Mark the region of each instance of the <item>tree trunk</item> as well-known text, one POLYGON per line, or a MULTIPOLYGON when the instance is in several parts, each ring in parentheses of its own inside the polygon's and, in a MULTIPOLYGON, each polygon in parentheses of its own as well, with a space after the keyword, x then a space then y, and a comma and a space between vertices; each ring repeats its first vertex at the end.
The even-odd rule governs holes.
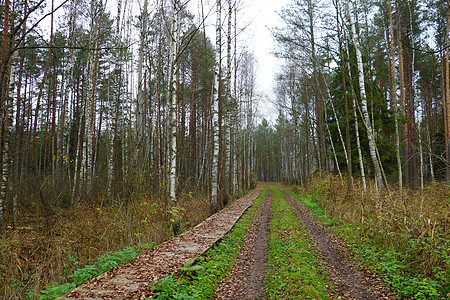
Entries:
POLYGON ((315 111, 315 115, 317 124, 316 131, 317 129, 318 145, 318 149, 319 171, 321 172, 327 169, 327 164, 326 145, 325 141, 326 139, 324 131, 324 121, 323 116, 324 106, 324 102, 320 92, 320 88, 318 79, 318 75, 317 60, 315 48, 316 47, 315 43, 314 20, 314 9, 313 5, 312 0, 307 0, 308 11, 307 9, 309 24, 309 30, 311 50, 311 57, 313 69, 312 71, 313 73, 314 87, 315 111))
POLYGON ((144 86, 145 84, 143 76, 144 50, 146 46, 147 24, 148 15, 147 8, 148 4, 148 0, 144 0, 141 24, 140 45, 139 49, 138 68, 138 86, 137 105, 136 109, 137 119, 137 139, 136 152, 137 158, 135 163, 140 169, 141 167, 139 157, 145 153, 138 150, 142 150, 143 145, 145 137, 145 132, 144 127, 145 121, 144 100, 144 86))
POLYGON ((395 127, 396 151, 397 162, 398 178, 399 189, 402 190, 403 184, 402 165, 401 161, 400 142, 400 137, 398 121, 398 108, 397 99, 396 76, 395 67, 394 40, 393 22, 392 13, 392 9, 391 0, 389 0, 389 14, 390 44, 390 52, 391 60, 390 67, 392 74, 391 95, 391 99, 393 103, 395 111, 394 117, 395 127))
MULTIPOLYGON (((178 204, 176 196, 176 183, 177 151, 177 119, 176 115, 177 107, 177 89, 178 67, 177 60, 178 62, 179 17, 179 5, 178 0, 173 0, 172 32, 171 59, 170 63, 171 77, 170 85, 171 107, 170 113, 171 135, 170 164, 170 169, 169 173, 170 181, 170 197, 172 209, 176 208, 178 204)), ((179 221, 176 215, 173 218, 173 229, 174 235, 178 235, 179 231, 179 221)))
MULTIPOLYGON (((340 13, 340 3, 336 0, 335 5, 336 11, 336 15, 337 31, 339 43, 339 51, 341 62, 341 71, 343 83, 344 101, 345 116, 346 128, 346 144, 347 152, 346 150, 347 168, 348 191, 353 191, 353 180, 352 159, 351 157, 352 153, 351 149, 350 132, 350 123, 348 103, 347 87, 346 83, 345 70, 343 49, 341 33, 340 29, 341 25, 339 21, 340 13)), ((337 121, 337 117, 335 116, 335 117, 337 121)))
POLYGON ((221 0, 216 0, 216 40, 214 78, 214 90, 212 100, 212 119, 213 145, 212 149, 213 151, 212 168, 211 191, 211 215, 218 211, 218 178, 219 146, 219 122, 218 118, 219 104, 219 89, 220 75, 221 53, 221 0))
POLYGON ((228 0, 228 20, 227 43, 227 71, 226 94, 226 98, 227 104, 225 107, 225 122, 224 126, 225 134, 224 144, 225 148, 224 171, 224 205, 228 204, 229 201, 230 179, 232 173, 231 164, 230 150, 231 136, 231 112, 230 108, 232 107, 231 90, 231 81, 232 53, 232 12, 233 14, 232 5, 232 1, 228 0))
POLYGON ((349 47, 347 41, 346 44, 346 50, 348 59, 347 62, 347 67, 349 76, 353 106, 353 111, 355 126, 355 130, 357 146, 358 156, 360 168, 360 172, 364 190, 365 192, 367 187, 366 183, 364 166, 362 153, 359 133, 359 129, 357 113, 357 107, 355 90, 352 83, 353 79, 351 71, 350 60, 349 47))
MULTIPOLYGON (((24 113, 22 103, 26 102, 22 98, 22 86, 25 52, 23 48, 19 52, 20 59, 19 66, 19 70, 17 87, 16 114, 16 135, 14 147, 15 154, 13 158, 14 181, 15 181, 13 194, 12 225, 15 229, 17 221, 16 219, 18 210, 18 192, 19 184, 21 180, 22 164, 22 157, 23 133, 24 127, 23 117, 24 113)), ((26 18, 23 23, 23 37, 21 43, 22 48, 25 44, 26 18)), ((28 1, 25 1, 24 6, 24 10, 23 15, 26 16, 28 9, 28 1)), ((25 88, 25 95, 26 93, 26 86, 25 88)))
POLYGON ((358 72, 359 76, 358 75, 359 80, 361 101, 362 111, 364 123, 368 133, 369 145, 370 153, 375 173, 375 177, 377 188, 383 188, 384 186, 381 171, 376 152, 377 152, 374 134, 367 106, 366 92, 365 88, 364 77, 364 72, 362 58, 355 24, 354 19, 354 14, 352 0, 348 0, 348 4, 351 28, 353 40, 356 52, 358 72))
POLYGON ((446 145, 446 176, 447 182, 450 182, 450 65, 450 60, 449 62, 450 54, 450 1, 447 1, 449 7, 447 11, 447 26, 446 43, 445 66, 445 85, 446 101, 446 105, 444 108, 446 111, 446 126, 445 130, 446 138, 445 137, 446 145))

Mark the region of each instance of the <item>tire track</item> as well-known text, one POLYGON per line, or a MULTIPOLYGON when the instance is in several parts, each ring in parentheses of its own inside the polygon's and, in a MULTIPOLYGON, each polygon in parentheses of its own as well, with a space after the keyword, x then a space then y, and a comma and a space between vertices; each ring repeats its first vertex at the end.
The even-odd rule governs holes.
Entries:
POLYGON ((325 262, 329 265, 332 277, 336 286, 339 295, 338 299, 367 299, 371 300, 382 299, 392 299, 381 290, 372 288, 378 284, 375 282, 370 282, 362 271, 356 269, 339 250, 339 246, 336 245, 336 237, 332 234, 328 233, 322 224, 311 213, 304 205, 287 192, 280 188, 286 199, 295 210, 299 218, 305 225, 308 231, 313 238, 317 248, 325 262))
POLYGON ((229 276, 222 281, 217 291, 217 295, 216 299, 260 299, 264 291, 264 287, 265 273, 267 261, 270 225, 272 216, 270 211, 271 207, 273 193, 270 187, 264 201, 257 211, 257 216, 245 237, 245 243, 241 250, 239 255, 232 268, 229 276))

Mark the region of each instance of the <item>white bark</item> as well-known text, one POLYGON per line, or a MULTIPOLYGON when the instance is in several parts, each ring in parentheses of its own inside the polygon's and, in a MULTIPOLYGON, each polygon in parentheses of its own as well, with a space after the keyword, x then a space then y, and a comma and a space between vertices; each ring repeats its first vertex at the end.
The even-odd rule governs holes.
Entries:
POLYGON ((427 122, 427 131, 426 129, 427 135, 428 153, 428 157, 430 169, 431 181, 433 182, 435 181, 434 170, 432 154, 432 148, 431 139, 430 135, 431 135, 429 127, 429 125, 427 122))
MULTIPOLYGON (((360 168, 360 172, 364 190, 365 192, 367 187, 366 183, 364 166, 360 140, 359 131, 358 119, 356 109, 357 105, 355 91, 352 82, 351 66, 350 65, 349 59, 347 61, 347 67, 349 75, 351 91, 353 106, 353 111, 355 123, 355 130, 357 146, 358 156, 360 168)), ((346 49, 347 57, 349 58, 349 49, 347 41, 346 43, 346 49)))
POLYGON ((228 204, 229 198, 229 192, 230 178, 232 174, 231 159, 230 153, 231 133, 231 112, 230 107, 232 107, 231 88, 231 78, 232 54, 231 50, 232 42, 232 0, 228 0, 228 20, 227 43, 227 83, 226 98, 227 104, 225 108, 224 119, 224 125, 223 127, 225 132, 224 137, 225 154, 224 175, 224 202, 228 204))
POLYGON ((422 191, 424 187, 424 167, 423 148, 423 144, 421 128, 421 121, 419 121, 418 124, 418 130, 419 148, 419 167, 420 185, 422 191))
MULTIPOLYGON (((325 122, 329 138, 332 149, 333 154, 340 179, 342 179, 342 174, 339 165, 335 149, 331 134, 328 123, 327 118, 328 118, 327 114, 327 110, 325 106, 324 108, 325 116, 325 122)), ((337 126, 339 127, 338 123, 337 126)))
MULTIPOLYGON (((87 92, 86 98, 91 100, 85 103, 89 105, 88 110, 85 116, 86 124, 85 130, 86 140, 85 156, 83 156, 82 164, 82 168, 86 181, 86 190, 88 195, 90 194, 93 174, 93 159, 94 153, 92 153, 93 147, 93 135, 95 128, 95 88, 96 64, 96 51, 89 51, 87 71, 87 92)), ((97 24, 96 17, 97 13, 94 0, 91 3, 91 25, 89 39, 89 44, 90 48, 96 48, 97 44, 96 38, 97 24)))
POLYGON ((215 65, 214 72, 215 70, 214 81, 214 87, 212 103, 212 109, 213 153, 212 168, 211 191, 211 214, 217 213, 218 209, 218 195, 217 191, 218 183, 218 169, 219 147, 219 134, 218 113, 219 91, 220 72, 221 54, 221 0, 216 0, 216 38, 215 61, 215 65))
MULTIPOLYGON (((238 106, 237 83, 237 71, 238 66, 237 61, 237 6, 235 1, 234 14, 234 48, 233 52, 234 54, 233 58, 234 72, 233 88, 234 100, 235 107, 234 108, 234 122, 233 126, 235 135, 238 131, 238 106)), ((238 157, 237 144, 238 143, 234 142, 233 153, 234 162, 233 169, 234 169, 233 176, 233 195, 236 196, 239 194, 239 187, 238 172, 239 168, 238 163, 238 157)), ((233 134, 233 140, 236 141, 239 139, 233 134)))
MULTIPOLYGON (((10 163, 9 148, 9 135, 11 131, 12 122, 10 121, 10 117, 12 117, 12 104, 9 99, 13 99, 13 95, 15 79, 15 68, 13 64, 17 55, 17 51, 11 59, 11 73, 9 74, 9 78, 6 95, 5 112, 4 110, 3 121, 4 123, 0 125, 5 127, 2 129, 4 130, 2 138, 3 138, 4 142, 2 149, 2 179, 0 189, 0 235, 3 234, 4 212, 4 207, 8 190, 11 190, 9 183, 9 167, 10 163)), ((16 200, 12 201, 16 203, 16 200)))
MULTIPOLYGON (((409 101, 415 101, 416 91, 416 87, 415 64, 415 44, 413 31, 412 14, 410 3, 408 0, 409 15, 410 17, 410 28, 412 48, 412 61, 411 65, 412 83, 412 98, 414 98, 409 101)), ((419 153, 419 171, 420 185, 422 191, 424 187, 424 168, 423 153, 423 149, 421 127, 421 123, 424 118, 422 117, 418 123, 418 131, 419 153)), ((412 113, 415 114, 415 111, 412 113)), ((423 112, 423 107, 422 110, 423 112)))
POLYGON ((364 72, 361 52, 357 34, 356 29, 354 18, 354 14, 352 0, 348 0, 348 5, 352 35, 353 42, 355 47, 356 53, 358 72, 358 79, 360 87, 361 105, 364 123, 368 133, 370 155, 374 167, 376 184, 377 184, 377 189, 383 187, 383 181, 382 177, 381 170, 377 157, 376 150, 376 146, 374 134, 367 106, 367 102, 365 86, 364 79, 364 72))
MULTIPOLYGON (((171 207, 177 207, 176 188, 176 173, 177 151, 177 126, 176 128, 177 120, 176 116, 177 104, 177 83, 178 67, 177 63, 179 36, 179 0, 174 0, 173 3, 172 36, 171 60, 170 64, 171 68, 171 78, 170 82, 171 100, 170 118, 171 120, 170 125, 171 139, 170 162, 169 178, 171 207)), ((177 232, 176 224, 173 229, 177 232)))
MULTIPOLYGON (((331 97, 329 88, 327 82, 323 73, 322 72, 323 79, 326 85, 326 90, 328 95, 328 99, 330 99, 330 103, 332 108, 334 118, 335 118, 337 128, 341 143, 342 143, 343 148, 345 156, 345 158, 347 166, 348 166, 350 162, 349 161, 347 149, 346 145, 344 141, 343 137, 339 124, 339 119, 337 118, 337 114, 331 97)), ((324 109, 325 109, 326 112, 326 106, 324 109)))
POLYGON ((392 10, 391 1, 389 0, 389 11, 390 33, 390 47, 391 59, 392 81, 392 88, 391 86, 392 92, 391 94, 394 100, 395 112, 394 118, 395 124, 396 151, 397 160, 398 178, 399 189, 402 190, 403 185, 402 182, 403 175, 402 174, 402 168, 400 148, 400 137, 398 121, 398 113, 397 94, 396 79, 395 64, 394 45, 393 38, 394 40, 393 27, 392 10))

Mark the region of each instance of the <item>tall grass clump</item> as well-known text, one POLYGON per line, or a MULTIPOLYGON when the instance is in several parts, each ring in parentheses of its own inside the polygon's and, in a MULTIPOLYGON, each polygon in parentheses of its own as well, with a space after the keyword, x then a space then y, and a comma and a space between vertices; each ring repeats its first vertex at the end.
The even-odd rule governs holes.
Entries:
MULTIPOLYGON (((0 299, 24 299, 31 295, 38 295, 45 286, 55 288, 72 286, 74 272, 88 265, 94 265, 99 257, 108 253, 124 251, 128 247, 138 247, 147 244, 158 244, 170 239, 173 235, 170 221, 177 218, 183 231, 193 227, 209 216, 209 198, 203 194, 179 193, 179 206, 175 211, 171 209, 166 196, 141 192, 129 194, 127 200, 114 200, 109 203, 103 202, 90 203, 81 202, 73 208, 55 208, 52 215, 45 215, 39 207, 38 202, 30 207, 27 213, 21 214, 15 229, 7 228, 4 235, 0 237, 0 299), (59 284, 48 285, 55 282, 59 284)), ((27 203, 35 203, 29 199, 27 203)))
POLYGON ((449 196, 450 188, 445 184, 436 182, 426 187, 422 190, 397 190, 387 189, 377 193, 373 182, 369 183, 366 191, 363 190, 361 183, 356 181, 352 191, 348 191, 346 180, 342 180, 336 176, 328 174, 319 178, 315 178, 308 181, 304 188, 295 187, 296 194, 307 194, 324 209, 329 223, 334 225, 335 230, 345 237, 355 248, 359 255, 371 263, 375 270, 387 274, 386 281, 400 292, 404 297, 413 297, 417 299, 442 299, 450 294, 450 252, 449 248, 450 226, 450 203, 449 196))

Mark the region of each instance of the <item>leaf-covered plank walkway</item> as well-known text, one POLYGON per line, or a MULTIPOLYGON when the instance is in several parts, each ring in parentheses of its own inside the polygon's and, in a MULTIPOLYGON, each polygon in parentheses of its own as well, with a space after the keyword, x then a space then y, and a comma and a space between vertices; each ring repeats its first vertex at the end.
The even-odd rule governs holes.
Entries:
POLYGON ((253 200, 258 196, 263 187, 259 187, 244 197, 236 201, 228 207, 210 217, 200 224, 191 230, 180 235, 138 256, 131 262, 118 267, 95 278, 67 294, 59 299, 144 299, 151 295, 150 285, 154 282, 169 275, 192 259, 196 258, 203 253, 213 245, 224 235, 229 231, 247 208, 251 205, 253 200))

